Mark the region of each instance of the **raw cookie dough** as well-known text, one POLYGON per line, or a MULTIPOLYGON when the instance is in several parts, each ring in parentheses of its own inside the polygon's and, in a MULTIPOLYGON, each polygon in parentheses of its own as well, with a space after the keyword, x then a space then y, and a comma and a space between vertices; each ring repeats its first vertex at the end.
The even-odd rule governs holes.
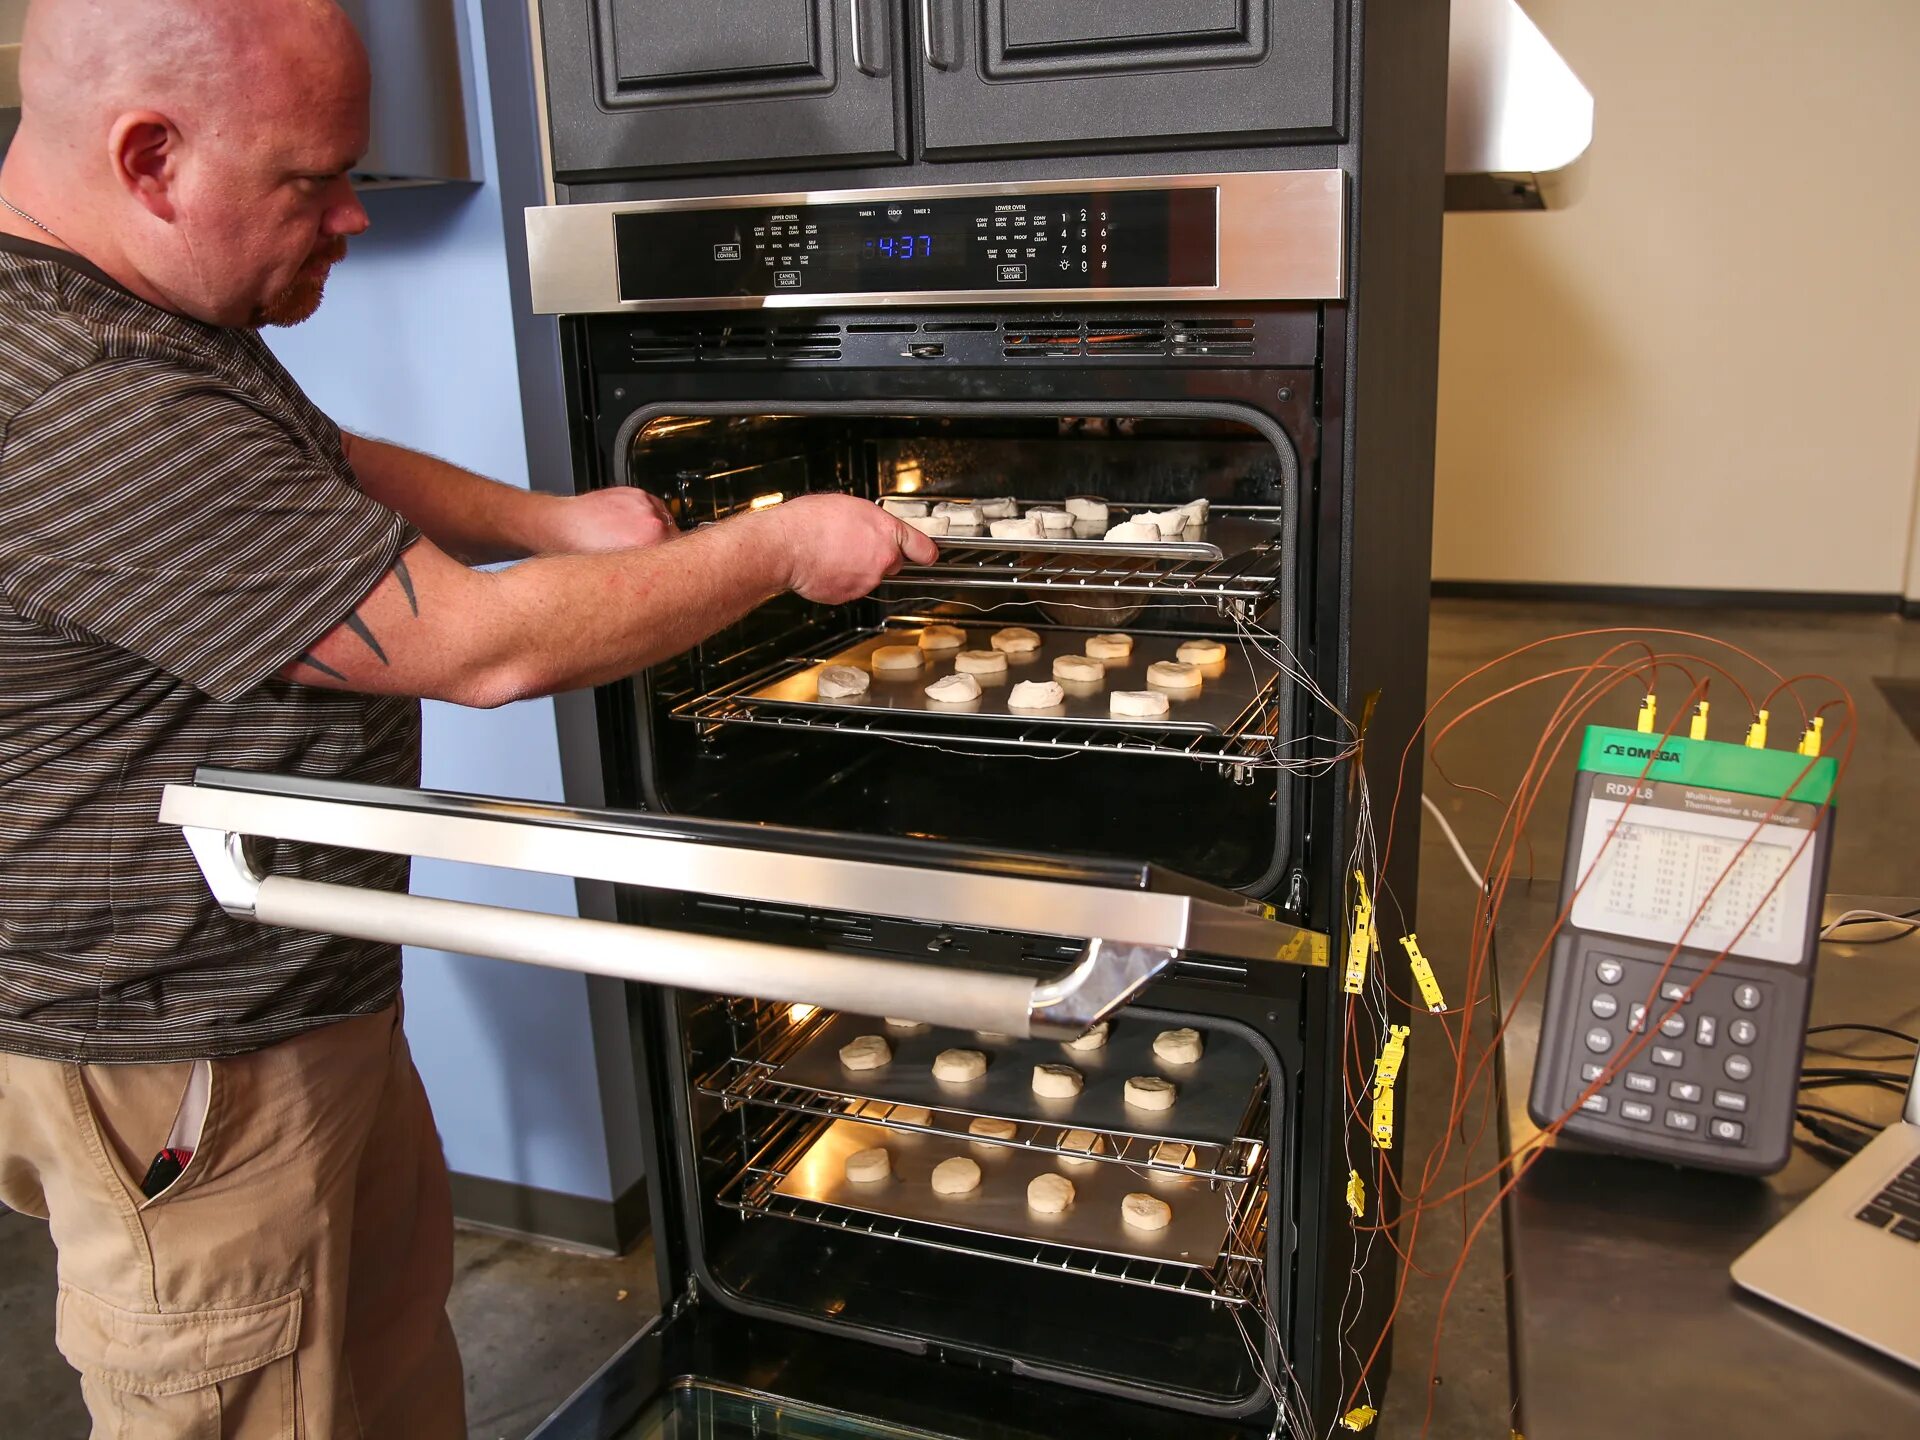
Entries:
POLYGON ((1122 1202, 1122 1217, 1124 1224, 1145 1231, 1158 1231, 1166 1228, 1171 1223, 1172 1213, 1170 1206, 1158 1198, 1144 1193, 1135 1192, 1126 1195, 1122 1202))
POLYGON ((884 497, 881 502, 884 509, 890 514, 902 519, 927 517, 931 514, 928 502, 890 497, 884 497))
POLYGON ((918 648, 931 652, 958 649, 964 646, 966 639, 965 631, 953 626, 934 624, 923 628, 918 639, 918 648))
POLYGON ((990 521, 989 532, 995 538, 1020 539, 1037 539, 1042 538, 1041 528, 1038 522, 1029 518, 1003 518, 990 521))
POLYGON ((876 1035, 861 1035, 842 1046, 839 1053, 842 1064, 850 1070, 866 1070, 879 1068, 890 1063, 892 1055, 890 1046, 884 1037, 876 1035))
POLYGON ((871 662, 875 670, 901 671, 918 670, 922 664, 922 655, 919 646, 889 645, 879 647, 872 653, 871 662))
POLYGON ((932 1073, 935 1080, 947 1083, 966 1083, 979 1079, 987 1070, 987 1057, 983 1052, 964 1049, 948 1049, 940 1053, 933 1062, 932 1073))
POLYGON ((956 655, 954 661, 956 673, 964 674, 1003 674, 1007 668, 1006 655, 999 649, 984 650, 963 650, 956 655))
POLYGON ((925 688, 926 695, 932 700, 942 703, 964 703, 977 700, 981 693, 978 681, 970 673, 957 673, 943 677, 925 688))
POLYGON ((870 686, 870 678, 866 671, 850 666, 829 666, 821 671, 817 680, 817 695, 822 700, 851 698, 867 693, 870 686))
POLYGON ((1100 661, 1089 656, 1062 655, 1055 658, 1052 664, 1052 673, 1057 680, 1085 683, 1097 683, 1104 679, 1105 667, 1100 661))
POLYGON ((1096 1051, 1106 1046, 1110 1029, 1110 1021, 1100 1021, 1074 1040, 1065 1042, 1066 1048, 1073 1051, 1084 1052, 1096 1051))
POLYGON ((1013 1122, 997 1117, 980 1117, 973 1120, 968 1127, 968 1134, 994 1140, 1012 1140, 1017 1133, 1017 1127, 1013 1122))
POLYGON ((1075 1186, 1065 1177, 1050 1172, 1037 1175, 1029 1183, 1027 1194, 1029 1208, 1040 1214, 1059 1214, 1072 1204, 1075 1196, 1075 1186))
POLYGON ((1117 691, 1110 695, 1110 715, 1134 718, 1162 718, 1169 713, 1170 705, 1165 694, 1158 691, 1117 691))
POLYGON ((1151 1153, 1150 1160, 1152 1164, 1183 1169, 1191 1168, 1196 1162, 1191 1145, 1173 1141, 1163 1141, 1156 1145, 1151 1153))
POLYGON ((1203 1040, 1200 1032, 1192 1028, 1182 1027, 1161 1032, 1154 1038, 1153 1049, 1155 1056, 1164 1063, 1175 1065, 1190 1065, 1199 1061, 1203 1053, 1203 1040))
POLYGON ((1163 537, 1159 528, 1150 522, 1143 520, 1122 522, 1108 530, 1103 538, 1108 541, 1127 543, 1160 543, 1163 537))
POLYGON ((1125 1083, 1123 1094, 1125 1103, 1139 1109, 1153 1111, 1163 1111, 1172 1108, 1178 1087, 1172 1082, 1157 1076, 1141 1076, 1128 1079, 1125 1083))
POLYGON ((1063 1163, 1071 1165, 1082 1165, 1094 1163, 1091 1157, 1107 1153, 1108 1148, 1104 1137, 1097 1132, 1081 1129, 1067 1131, 1059 1143, 1063 1163))
POLYGON ((980 1187, 981 1171, 977 1162, 970 1158, 962 1156, 945 1159, 933 1169, 930 1182, 934 1193, 942 1195, 960 1195, 970 1193, 980 1187))
POLYGON ((1066 694, 1059 684, 1049 681, 1021 681, 1013 687, 1007 702, 1010 709, 1022 709, 1041 710, 1061 705, 1066 694))
POLYGON ((1150 686, 1172 691, 1198 690, 1202 685, 1202 677, 1197 666, 1177 661, 1162 661, 1149 664, 1146 677, 1150 686))
POLYGON ((891 1172, 890 1154, 884 1147, 872 1147, 854 1152, 847 1156, 845 1163, 845 1172, 847 1180, 857 1183, 870 1183, 887 1179, 891 1172))
POLYGON ((1177 652, 1177 658, 1180 662, 1196 666, 1217 664, 1225 660, 1227 651, 1223 643, 1213 640, 1189 640, 1180 645, 1177 652))
POLYGON ((937 537, 947 535, 953 526, 947 516, 923 516, 902 515, 897 517, 904 523, 928 536, 937 537))
POLYGON ((890 1017, 883 1017, 887 1027, 910 1032, 917 1032, 929 1028, 928 1022, 908 1018, 890 1017))
POLYGON ((1085 652, 1089 657, 1103 661, 1123 661, 1130 658, 1133 647, 1132 636, 1121 633, 1091 636, 1085 643, 1085 652))
POLYGON ((1039 650, 1042 639, 1035 631, 1022 627, 1008 627, 995 632, 990 639, 991 649, 1010 654, 1024 654, 1039 650))
POLYGON ((1070 533, 1074 525, 1074 517, 1063 509, 1037 508, 1028 511, 1026 517, 1037 522, 1044 533, 1070 533))
POLYGON ((1080 1072, 1072 1067, 1058 1064, 1041 1064, 1034 1067, 1032 1075, 1032 1091, 1036 1096, 1052 1099, 1072 1098, 1079 1095, 1084 1087, 1084 1079, 1080 1072))
POLYGON ((1018 513, 1018 506, 1015 500, 1008 498, 998 498, 976 502, 985 518, 990 521, 1015 517, 1018 513))
POLYGON ((1074 520, 1105 524, 1109 514, 1108 505, 1102 500, 1091 497, 1073 497, 1065 500, 1065 510, 1074 520))

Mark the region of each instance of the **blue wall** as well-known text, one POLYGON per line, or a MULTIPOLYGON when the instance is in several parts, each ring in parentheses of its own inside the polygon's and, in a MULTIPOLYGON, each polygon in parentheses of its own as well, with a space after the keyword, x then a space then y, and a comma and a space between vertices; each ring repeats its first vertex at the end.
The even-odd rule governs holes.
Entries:
MULTIPOLYGON (((523 488, 528 481, 491 103, 485 64, 472 65, 486 184, 373 193, 365 197, 374 225, 334 274, 321 314, 298 329, 268 332, 269 342, 318 404, 345 428, 418 448, 523 488)), ((638 1179, 638 1161, 629 1154, 611 1163, 591 1025, 588 981, 575 975, 410 948, 407 954, 407 1030, 455 1172, 607 1201, 638 1179)), ((483 713, 431 702, 425 708, 425 782, 429 787, 547 800, 563 798, 553 702, 542 700, 483 713)), ((570 915, 578 912, 569 880, 422 862, 415 867, 414 892, 570 915)), ((467 33, 479 61, 480 0, 468 0, 467 33)))

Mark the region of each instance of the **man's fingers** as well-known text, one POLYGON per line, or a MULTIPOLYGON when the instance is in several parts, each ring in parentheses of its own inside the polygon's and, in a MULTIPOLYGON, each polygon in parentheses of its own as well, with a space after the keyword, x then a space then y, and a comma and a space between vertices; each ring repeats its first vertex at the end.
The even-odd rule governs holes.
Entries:
POLYGON ((938 548, 933 539, 918 530, 895 519, 894 523, 897 532, 899 549, 906 558, 923 565, 936 563, 939 557, 938 548))

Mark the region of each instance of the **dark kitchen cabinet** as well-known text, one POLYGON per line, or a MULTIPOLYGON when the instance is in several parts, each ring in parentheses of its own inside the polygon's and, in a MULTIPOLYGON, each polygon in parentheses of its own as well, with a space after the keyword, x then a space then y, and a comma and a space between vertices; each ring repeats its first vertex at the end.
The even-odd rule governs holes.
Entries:
POLYGON ((546 0, 542 13, 554 164, 557 178, 781 168, 804 163, 875 164, 905 160, 902 9, 896 0, 546 0))
POLYGON ((1333 137, 1338 131, 1344 3, 1336 0, 912 0, 925 154, 933 159, 1019 153, 1040 154, 1258 144, 1333 137))

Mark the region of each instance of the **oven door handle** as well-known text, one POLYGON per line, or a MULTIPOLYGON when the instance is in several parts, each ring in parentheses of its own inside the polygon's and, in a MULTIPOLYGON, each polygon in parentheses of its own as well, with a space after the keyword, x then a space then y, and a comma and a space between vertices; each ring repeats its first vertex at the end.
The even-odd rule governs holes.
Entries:
POLYGON ((861 1014, 907 1017, 951 1027, 1046 1039, 1072 1039, 1126 1003, 1177 957, 1172 948, 1092 940, 1079 964, 1056 980, 840 954, 820 950, 634 926, 259 874, 237 833, 188 827, 184 835, 217 900, 229 914, 266 925, 463 953, 633 981, 715 991, 769 1001, 808 1003, 861 1014))

